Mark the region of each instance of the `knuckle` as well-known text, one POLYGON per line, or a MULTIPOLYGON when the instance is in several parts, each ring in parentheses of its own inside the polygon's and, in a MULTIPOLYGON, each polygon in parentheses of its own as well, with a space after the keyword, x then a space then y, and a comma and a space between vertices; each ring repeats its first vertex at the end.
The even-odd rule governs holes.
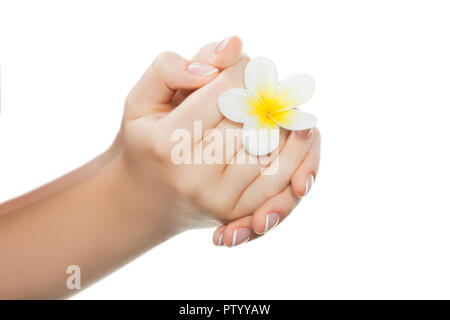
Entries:
POLYGON ((231 213, 232 209, 230 205, 230 201, 227 200, 229 199, 224 198, 220 198, 215 205, 215 210, 218 217, 222 220, 227 220, 231 218, 231 213))
POLYGON ((125 99, 124 105, 125 107, 125 116, 127 117, 130 112, 131 109, 136 106, 139 105, 140 101, 135 89, 134 87, 129 93, 125 99))
POLYGON ((153 156, 157 159, 163 161, 167 160, 169 156, 170 150, 168 150, 168 145, 165 138, 160 134, 156 133, 153 138, 149 140, 149 148, 153 156))
POLYGON ((224 195, 217 187, 212 186, 201 190, 203 191, 197 195, 197 198, 202 205, 206 211, 210 212, 220 221, 227 221, 231 219, 231 212, 233 209, 234 204, 232 200, 229 196, 224 195))
POLYGON ((200 207, 199 202, 197 189, 191 178, 187 180, 185 172, 182 170, 176 170, 171 177, 171 184, 176 193, 184 199, 186 199, 192 204, 196 207, 200 207))
POLYGON ((155 58, 151 66, 151 67, 155 72, 159 73, 164 71, 167 65, 168 65, 178 56, 175 52, 169 51, 165 51, 163 52, 158 54, 155 58))
POLYGON ((165 51, 160 53, 155 57, 153 64, 157 65, 158 64, 163 64, 169 60, 174 56, 177 54, 171 51, 165 51))
POLYGON ((219 210, 221 211, 216 212, 217 218, 220 222, 224 224, 228 224, 236 220, 237 217, 238 216, 231 211, 227 210, 228 211, 223 210, 219 210))
POLYGON ((219 218, 219 221, 223 224, 227 225, 236 220, 237 219, 229 216, 224 215, 224 216, 219 218))
POLYGON ((220 221, 227 224, 238 219, 242 217, 250 214, 247 209, 244 208, 239 201, 233 201, 229 199, 224 198, 222 203, 221 203, 220 207, 218 207, 217 215, 220 221))
POLYGON ((174 189, 176 193, 184 197, 188 197, 189 195, 189 190, 190 189, 186 188, 186 184, 183 178, 179 174, 175 173, 171 176, 171 184, 174 189))

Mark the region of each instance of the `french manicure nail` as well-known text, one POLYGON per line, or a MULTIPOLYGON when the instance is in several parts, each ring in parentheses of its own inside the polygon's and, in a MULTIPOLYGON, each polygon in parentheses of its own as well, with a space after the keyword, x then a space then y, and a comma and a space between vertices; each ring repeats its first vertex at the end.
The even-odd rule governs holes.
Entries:
POLYGON ((311 189, 313 184, 314 184, 315 179, 314 178, 313 174, 310 174, 306 180, 305 189, 304 197, 305 196, 306 196, 311 189))
POLYGON ((219 71, 218 69, 206 64, 198 63, 195 62, 188 65, 187 70, 189 73, 195 76, 208 76, 213 74, 219 71))
POLYGON ((227 37, 218 43, 215 49, 215 54, 219 54, 224 51, 229 41, 232 37, 227 37))
POLYGON ((248 228, 239 228, 234 230, 233 234, 232 247, 236 246, 237 245, 242 244, 250 240, 251 232, 248 228))
POLYGON ((280 220, 280 217, 278 213, 268 213, 270 214, 266 214, 266 217, 264 234, 270 231, 276 227, 280 220))
POLYGON ((221 246, 223 245, 223 233, 219 236, 218 244, 216 245, 221 246))
POLYGON ((312 128, 309 129, 297 131, 294 132, 300 137, 306 140, 307 139, 311 136, 312 130, 312 128))

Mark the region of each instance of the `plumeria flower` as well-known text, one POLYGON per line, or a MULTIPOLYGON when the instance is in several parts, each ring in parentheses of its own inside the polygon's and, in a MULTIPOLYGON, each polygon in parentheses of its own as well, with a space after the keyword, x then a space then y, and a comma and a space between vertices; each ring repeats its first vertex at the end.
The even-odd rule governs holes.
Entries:
POLYGON ((276 66, 267 58, 259 57, 250 61, 245 70, 245 83, 246 89, 240 88, 234 88, 226 91, 218 98, 218 105, 221 112, 225 117, 233 121, 243 123, 243 141, 245 149, 250 153, 257 156, 267 154, 275 150, 279 144, 280 127, 290 130, 304 130, 314 127, 317 121, 314 115, 300 111, 296 107, 301 105, 310 99, 314 91, 314 81, 308 74, 295 74, 289 77, 284 81, 278 83, 276 66))

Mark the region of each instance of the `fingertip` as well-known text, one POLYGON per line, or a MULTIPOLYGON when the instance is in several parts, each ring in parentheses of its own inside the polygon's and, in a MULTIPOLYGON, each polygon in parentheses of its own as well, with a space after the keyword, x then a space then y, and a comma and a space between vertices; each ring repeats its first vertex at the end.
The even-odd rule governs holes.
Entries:
POLYGON ((265 216, 266 216, 265 212, 261 212, 263 211, 259 212, 255 212, 253 220, 252 227, 253 231, 257 234, 260 235, 264 234, 265 226, 265 216))
POLYGON ((304 181, 303 174, 302 172, 295 172, 291 179, 291 183, 292 191, 296 197, 300 197, 304 196, 305 192, 305 185, 304 181))
POLYGON ((212 57, 213 61, 212 64, 219 68, 226 68, 231 66, 238 62, 242 52, 243 45, 242 41, 239 37, 235 36, 230 37, 226 38, 219 42, 215 47, 213 51, 212 57))
POLYGON ((227 37, 217 43, 214 49, 213 53, 216 55, 221 55, 225 53, 226 52, 240 52, 242 49, 242 40, 237 36, 233 35, 228 37, 227 37))
POLYGON ((255 213, 252 227, 254 232, 259 235, 262 235, 267 233, 277 226, 281 222, 281 218, 289 214, 289 212, 284 212, 285 209, 280 205, 278 208, 274 208, 259 212, 255 213))
POLYGON ((223 235, 223 242, 225 246, 230 247, 234 247, 238 245, 242 244, 250 240, 254 237, 252 223, 253 216, 245 216, 247 217, 240 218, 234 221, 226 226, 223 235))
POLYGON ((292 189, 295 196, 299 197, 303 197, 307 195, 311 189, 315 181, 316 177, 316 175, 313 169, 305 168, 301 167, 298 172, 297 172, 292 176, 291 181, 292 189))
POLYGON ((219 226, 215 231, 213 235, 213 243, 217 246, 223 246, 224 242, 223 244, 224 231, 226 226, 219 226))
POLYGON ((228 226, 227 226, 224 231, 223 234, 223 244, 228 247, 232 247, 233 237, 233 228, 228 226))
POLYGON ((229 50, 232 52, 237 53, 241 53, 241 52, 243 48, 243 42, 241 38, 235 35, 233 35, 229 41, 229 50))

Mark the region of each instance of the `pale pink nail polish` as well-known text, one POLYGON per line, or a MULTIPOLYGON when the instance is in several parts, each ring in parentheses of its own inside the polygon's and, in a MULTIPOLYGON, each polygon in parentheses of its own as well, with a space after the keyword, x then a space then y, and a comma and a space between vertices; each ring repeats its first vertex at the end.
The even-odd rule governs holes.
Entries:
POLYGON ((311 136, 312 130, 312 128, 309 129, 296 131, 295 130, 296 135, 306 140, 307 139, 311 136))
POLYGON ((278 213, 268 213, 270 214, 266 214, 265 227, 264 233, 266 233, 270 231, 275 228, 278 224, 280 220, 280 217, 278 213))
POLYGON ((218 43, 215 49, 215 54, 219 54, 224 51, 229 41, 232 37, 233 36, 231 36, 224 39, 218 43))
POLYGON ((239 229, 235 229, 233 233, 232 246, 233 247, 240 244, 247 242, 249 239, 250 241, 251 233, 250 229, 246 228, 237 228, 239 229))
POLYGON ((189 73, 195 76, 200 76, 202 77, 211 75, 219 71, 218 69, 206 64, 198 63, 195 62, 188 65, 187 70, 189 73))

